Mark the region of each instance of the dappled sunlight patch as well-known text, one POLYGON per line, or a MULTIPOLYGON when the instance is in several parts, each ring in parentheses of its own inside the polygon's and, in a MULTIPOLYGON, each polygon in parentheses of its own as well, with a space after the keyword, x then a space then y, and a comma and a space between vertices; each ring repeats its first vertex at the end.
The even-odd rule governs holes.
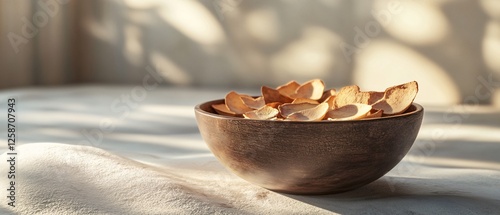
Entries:
POLYGON ((167 81, 179 85, 186 85, 191 84, 192 80, 191 76, 172 60, 168 58, 165 54, 155 51, 151 53, 151 61, 159 75, 167 81))
POLYGON ((270 58, 270 63, 273 71, 287 71, 287 73, 283 73, 283 75, 291 75, 302 78, 314 76, 317 77, 326 77, 338 63, 338 56, 332 51, 342 39, 336 33, 321 27, 313 26, 304 29, 300 38, 287 44, 283 49, 270 58))
POLYGON ((124 38, 125 42, 125 46, 123 48, 123 53, 125 57, 129 63, 135 66, 140 66, 144 63, 142 61, 143 51, 144 53, 143 47, 141 43, 142 42, 141 40, 143 36, 141 31, 139 27, 135 25, 133 25, 127 24, 124 29, 125 31, 124 38))
POLYGON ((244 22, 247 30, 252 37, 256 39, 260 42, 268 44, 272 44, 276 42, 280 37, 280 31, 279 21, 277 16, 276 11, 269 8, 261 8, 250 11, 247 15, 244 22))
MULTIPOLYGON (((398 13, 394 14, 390 14, 389 18, 376 16, 384 29, 392 36, 400 40, 416 45, 426 45, 435 44, 442 41, 448 37, 451 32, 450 25, 445 16, 434 3, 430 2, 402 1, 398 1, 398 13)), ((376 11, 385 9, 390 4, 385 0, 379 0, 375 2, 376 11)))
POLYGON ((417 80, 421 89, 415 101, 426 104, 442 105, 459 104, 461 95, 459 87, 448 73, 435 62, 410 48, 388 40, 373 40, 357 57, 356 66, 354 70, 354 83, 355 83, 367 89, 376 90, 380 90, 388 86, 394 85, 401 83, 417 80))
MULTIPOLYGON (((488 22, 486 26, 484 38, 482 42, 482 50, 484 57, 483 57, 486 65, 490 70, 496 73, 500 76, 500 60, 498 60, 500 55, 500 21, 492 21, 488 22)), ((499 13, 500 15, 500 10, 499 13)))
POLYGON ((165 6, 161 8, 159 14, 162 19, 173 26, 181 32, 187 37, 200 44, 208 47, 209 48, 213 48, 218 45, 224 43, 225 37, 222 27, 213 14, 203 5, 199 2, 195 1, 165 1, 165 6))

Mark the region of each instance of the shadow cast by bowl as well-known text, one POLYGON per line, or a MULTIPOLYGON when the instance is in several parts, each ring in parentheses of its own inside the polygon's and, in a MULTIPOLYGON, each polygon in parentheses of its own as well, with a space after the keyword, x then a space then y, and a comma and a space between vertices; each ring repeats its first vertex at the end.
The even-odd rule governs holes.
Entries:
POLYGON ((455 139, 442 140, 431 145, 428 143, 433 143, 431 139, 421 139, 416 141, 413 148, 407 154, 416 157, 422 157, 422 159, 415 159, 412 161, 426 166, 446 168, 464 168, 495 170, 500 171, 500 157, 497 155, 500 150, 500 142, 493 140, 484 141, 455 139), (428 152, 421 151, 427 147, 428 152), (424 156, 427 152, 429 156, 424 156))
POLYGON ((500 200, 496 200, 479 196, 479 194, 473 194, 449 189, 449 187, 439 187, 436 185, 447 182, 440 179, 406 178, 385 176, 380 179, 363 187, 350 191, 342 193, 329 195, 306 196, 287 194, 281 194, 289 198, 333 212, 341 214, 432 214, 438 211, 442 214, 490 214, 500 210, 500 200), (399 183, 390 183, 396 179, 399 183))

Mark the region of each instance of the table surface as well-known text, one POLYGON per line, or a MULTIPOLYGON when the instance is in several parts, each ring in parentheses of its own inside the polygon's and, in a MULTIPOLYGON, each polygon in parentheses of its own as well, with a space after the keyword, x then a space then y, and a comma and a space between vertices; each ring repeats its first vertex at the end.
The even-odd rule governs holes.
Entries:
MULTIPOLYGON (((5 197, 0 207, 0 214, 7 214, 15 212, 25 214, 333 214, 500 214, 500 110, 489 106, 425 107, 424 121, 417 140, 404 160, 387 174, 375 182, 353 191, 334 195, 304 196, 276 193, 250 184, 227 171, 217 161, 205 145, 197 129, 193 108, 198 103, 223 97, 228 90, 213 90, 189 88, 158 88, 147 91, 137 86, 84 85, 53 88, 31 88, 0 91, 1 134, 6 134, 6 100, 11 97, 16 98, 17 135, 16 192, 16 208, 8 207, 5 197)), ((9 182, 6 175, 0 178, 0 189, 6 191, 9 182)), ((7 159, 7 144, 1 144, 2 160, 7 159)), ((3 161, 0 165, 0 172, 8 173, 9 164, 3 161)), ((2 142, 7 143, 6 135, 0 135, 2 142)), ((257 92, 243 90, 239 92, 253 94, 257 92)))

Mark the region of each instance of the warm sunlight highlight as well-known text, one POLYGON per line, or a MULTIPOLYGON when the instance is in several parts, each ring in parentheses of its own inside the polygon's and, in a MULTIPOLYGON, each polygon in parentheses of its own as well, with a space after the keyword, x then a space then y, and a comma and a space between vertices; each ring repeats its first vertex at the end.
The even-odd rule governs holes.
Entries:
POLYGON ((142 32, 138 26, 129 24, 125 26, 125 35, 124 33, 125 45, 123 51, 123 53, 125 57, 129 63, 135 66, 140 66, 143 62, 143 47, 141 43, 142 32))
POLYGON ((173 26, 187 37, 200 44, 210 47, 221 44, 225 39, 225 37, 222 28, 219 23, 211 13, 201 3, 194 1, 176 0, 174 1, 165 1, 166 6, 159 9, 161 18, 173 26))
MULTIPOLYGON (((407 1, 399 1, 400 5, 398 9, 400 12, 391 16, 389 20, 378 20, 389 34, 403 41, 417 45, 427 45, 439 42, 445 39, 450 34, 449 24, 444 16, 436 7, 425 2, 407 1)), ((387 9, 387 0, 379 0, 374 4, 375 11, 387 9)))
POLYGON ((418 53, 406 47, 390 41, 378 40, 380 41, 374 41, 360 53, 357 59, 357 64, 354 70, 354 83, 364 87, 368 90, 381 90, 386 86, 390 86, 402 82, 406 82, 414 80, 418 81, 421 90, 416 99, 417 102, 432 104, 446 105, 459 103, 460 95, 458 87, 444 69, 429 59, 418 53))
POLYGON ((485 31, 485 35, 483 41, 482 47, 484 59, 485 64, 493 71, 497 72, 498 75, 500 75, 500 62, 499 58, 500 54, 500 21, 490 21, 486 26, 485 31))
POLYGON ((342 39, 333 32, 321 27, 309 27, 304 29, 301 37, 289 44, 274 56, 271 58, 271 65, 274 71, 280 71, 279 75, 287 76, 291 74, 295 77, 305 78, 310 77, 325 77, 335 65, 337 60, 344 60, 335 57, 333 50, 342 39))
POLYGON ((161 53, 157 52, 152 52, 151 55, 151 61, 152 65, 154 65, 157 70, 158 73, 169 82, 174 83, 172 84, 186 85, 191 83, 191 79, 189 75, 179 67, 176 63, 165 56, 161 53))
POLYGON ((250 12, 246 17, 245 23, 247 29, 251 36, 252 36, 260 42, 269 43, 276 42, 279 38, 279 23, 278 18, 275 11, 268 9, 258 9, 250 12))

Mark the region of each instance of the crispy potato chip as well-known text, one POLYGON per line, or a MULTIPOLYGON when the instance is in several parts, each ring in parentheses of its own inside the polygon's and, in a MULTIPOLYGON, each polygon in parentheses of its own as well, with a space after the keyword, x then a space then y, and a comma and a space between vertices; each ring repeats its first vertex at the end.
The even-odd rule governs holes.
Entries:
POLYGON ((241 98, 241 95, 233 91, 230 91, 225 97, 225 103, 228 109, 238 115, 245 113, 249 111, 250 111, 254 110, 252 109, 246 105, 245 104, 241 98))
POLYGON ((291 103, 294 104, 308 103, 311 104, 319 104, 319 102, 315 100, 303 98, 296 98, 298 99, 293 99, 295 100, 291 103))
POLYGON ((229 110, 225 104, 223 103, 221 104, 216 104, 212 105, 212 107, 217 113, 221 115, 232 116, 236 116, 237 114, 229 110))
MULTIPOLYGON (((320 103, 322 104, 315 105, 315 107, 295 112, 289 115, 286 119, 292 121, 319 121, 323 119, 328 110, 328 104, 326 103, 320 103)), ((305 103, 303 104, 308 104, 306 103, 305 103)))
POLYGON ((300 84, 295 81, 291 81, 287 83, 276 88, 276 91, 277 89, 279 93, 287 97, 292 98, 293 95, 294 97, 295 92, 300 85, 300 84))
POLYGON ((331 96, 321 103, 327 103, 329 106, 328 111, 329 109, 329 111, 334 109, 336 108, 335 105, 336 96, 334 95, 331 96))
POLYGON ((330 111, 326 113, 325 117, 329 120, 337 121, 346 120, 352 120, 361 119, 367 116, 372 108, 371 105, 362 104, 358 103, 356 103, 352 104, 346 105, 336 109, 330 111))
POLYGON ((279 108, 277 107, 281 105, 284 103, 277 102, 273 102, 271 103, 267 103, 266 106, 269 106, 275 108, 279 108))
POLYGON ((292 98, 304 98, 316 100, 320 99, 322 97, 325 86, 323 81, 319 79, 314 79, 305 83, 296 89, 295 94, 292 98))
POLYGON ((410 82, 404 84, 391 87, 385 90, 384 98, 373 105, 373 109, 382 110, 384 115, 394 115, 402 113, 406 111, 410 106, 415 98, 418 91, 418 83, 414 81, 410 82))
POLYGON ((250 96, 245 95, 241 95, 241 98, 244 104, 249 107, 253 109, 259 109, 266 105, 266 104, 263 97, 262 96, 255 98, 254 98, 250 96))
MULTIPOLYGON (((269 103, 265 105, 273 108, 278 109, 279 106, 283 104, 284 103, 276 102, 271 102, 273 103, 269 103)), ((278 114, 276 117, 279 119, 285 118, 279 113, 278 114)))
POLYGON ((381 100, 382 99, 383 99, 385 92, 381 92, 369 91, 370 92, 366 92, 370 95, 368 100, 368 104, 371 105, 381 100))
POLYGON ((325 101, 331 97, 331 96, 335 96, 336 94, 336 90, 332 88, 333 89, 331 89, 324 91, 322 97, 318 100, 320 103, 325 101))
POLYGON ((360 91, 359 87, 356 85, 349 85, 351 86, 346 86, 340 89, 336 96, 335 107, 341 107, 349 104, 356 103, 364 103, 362 102, 355 102, 357 101, 356 96, 357 98, 357 95, 360 91))
POLYGON ((286 103, 288 104, 283 104, 278 107, 280 114, 285 118, 294 113, 297 112, 307 109, 309 109, 313 108, 317 106, 317 104, 303 103, 298 104, 294 104, 286 103))
POLYGON ((377 92, 373 91, 365 92, 360 91, 360 88, 356 85, 352 85, 341 88, 340 90, 336 95, 338 96, 337 97, 335 105, 337 107, 341 107, 349 104, 358 103, 371 105, 380 100, 383 98, 384 92, 377 92))
POLYGON ((378 118, 382 117, 383 113, 383 110, 379 110, 373 109, 369 111, 371 112, 366 115, 365 119, 370 118, 378 118))
POLYGON ((266 104, 269 103, 276 102, 285 103, 289 103, 293 101, 294 100, 290 98, 279 93, 279 91, 268 87, 266 86, 262 86, 261 91, 266 104))
POLYGON ((257 110, 251 111, 243 114, 244 118, 253 119, 258 119, 263 120, 276 118, 279 112, 278 110, 269 106, 264 105, 263 107, 257 110))

